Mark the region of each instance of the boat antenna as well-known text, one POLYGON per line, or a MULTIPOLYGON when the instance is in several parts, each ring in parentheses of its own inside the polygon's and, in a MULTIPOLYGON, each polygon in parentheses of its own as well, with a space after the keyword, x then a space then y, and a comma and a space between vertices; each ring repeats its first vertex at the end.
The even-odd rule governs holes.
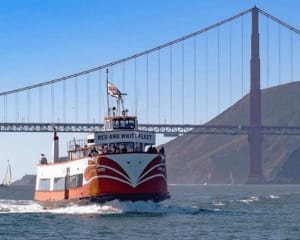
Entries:
POLYGON ((107 95, 107 111, 108 117, 110 114, 109 102, 109 98, 108 83, 108 78, 109 70, 107 67, 106 72, 106 81, 107 95))

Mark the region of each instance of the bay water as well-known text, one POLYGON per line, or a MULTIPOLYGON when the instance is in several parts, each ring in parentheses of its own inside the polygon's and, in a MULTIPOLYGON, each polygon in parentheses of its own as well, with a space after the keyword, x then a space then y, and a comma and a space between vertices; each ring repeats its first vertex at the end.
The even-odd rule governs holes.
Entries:
POLYGON ((43 208, 32 200, 14 200, 0 199, 0 239, 141 239, 300 239, 300 185, 169 185, 171 199, 158 203, 150 202, 126 202, 114 201, 101 205, 78 206, 74 205, 69 207, 48 210, 43 208))

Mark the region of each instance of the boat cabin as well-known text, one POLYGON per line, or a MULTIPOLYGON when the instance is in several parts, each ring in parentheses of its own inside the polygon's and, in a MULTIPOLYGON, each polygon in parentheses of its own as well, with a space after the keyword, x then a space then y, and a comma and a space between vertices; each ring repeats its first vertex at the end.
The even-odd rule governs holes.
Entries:
POLYGON ((138 130, 137 123, 137 118, 134 116, 110 116, 105 118, 105 122, 103 131, 97 132, 92 132, 88 134, 86 140, 70 140, 68 147, 68 160, 76 159, 88 156, 94 156, 106 154, 134 153, 157 153, 156 148, 151 146, 155 145, 155 132, 142 131, 138 130))
POLYGON ((136 116, 108 116, 110 117, 105 117, 104 124, 104 131, 117 130, 126 130, 124 129, 132 130, 136 129, 137 131, 137 120, 136 116))

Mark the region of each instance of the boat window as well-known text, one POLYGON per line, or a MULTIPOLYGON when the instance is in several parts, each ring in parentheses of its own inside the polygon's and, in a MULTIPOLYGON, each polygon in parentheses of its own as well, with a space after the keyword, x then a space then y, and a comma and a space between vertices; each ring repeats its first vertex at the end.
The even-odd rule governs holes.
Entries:
POLYGON ((133 129, 135 128, 135 120, 131 119, 133 120, 129 120, 128 123, 128 128, 133 129))
POLYGON ((135 143, 135 152, 143 152, 143 144, 141 143, 135 143))
POLYGON ((39 182, 39 190, 42 191, 49 191, 50 189, 50 179, 48 178, 44 179, 40 179, 39 182))
POLYGON ((87 142, 90 143, 94 143, 94 139, 88 139, 87 142))
POLYGON ((119 120, 114 120, 113 123, 113 128, 115 129, 119 129, 119 120))
POLYGON ((125 145, 127 153, 128 152, 133 152, 134 150, 134 143, 132 142, 127 143, 125 145))
POLYGON ((69 188, 74 188, 82 186, 83 182, 83 174, 75 174, 77 175, 73 175, 68 178, 68 188, 71 189, 69 188))
POLYGON ((120 127, 121 129, 125 129, 126 128, 126 124, 125 120, 120 120, 120 127))
POLYGON ((113 122, 113 128, 116 129, 134 129, 135 127, 135 120, 133 119, 114 119, 113 122))
POLYGON ((54 181, 53 190, 64 190, 65 188, 65 177, 61 177, 59 178, 54 178, 54 181))

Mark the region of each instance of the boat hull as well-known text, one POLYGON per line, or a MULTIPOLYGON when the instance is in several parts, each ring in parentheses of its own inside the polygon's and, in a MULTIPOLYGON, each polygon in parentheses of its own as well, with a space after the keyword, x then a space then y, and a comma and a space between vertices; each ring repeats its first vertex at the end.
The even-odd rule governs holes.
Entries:
POLYGON ((129 201, 133 202, 140 201, 147 201, 160 202, 170 198, 170 197, 169 193, 158 194, 154 193, 153 194, 149 193, 144 193, 146 194, 120 194, 102 195, 90 197, 81 198, 77 199, 67 199, 56 201, 35 201, 39 204, 45 209, 49 209, 67 207, 74 205, 79 206, 84 206, 94 204, 103 204, 114 200, 125 201, 129 201))
POLYGON ((49 177, 65 171, 63 170, 70 168, 72 173, 64 178, 57 175, 58 178, 52 177, 52 183, 49 190, 43 189, 40 183, 35 192, 35 200, 45 208, 65 207, 71 204, 82 205, 97 203, 102 203, 113 200, 130 201, 147 201, 149 200, 157 202, 162 201, 170 197, 167 188, 167 180, 165 160, 164 156, 160 154, 120 154, 116 155, 108 155, 102 156, 92 159, 89 158, 71 162, 44 166, 40 166, 38 175, 43 177, 37 178, 37 183, 44 180, 47 173, 49 177), (57 189, 56 185, 59 181, 63 182, 64 189, 57 189), (81 183, 77 186, 77 182, 81 183))

